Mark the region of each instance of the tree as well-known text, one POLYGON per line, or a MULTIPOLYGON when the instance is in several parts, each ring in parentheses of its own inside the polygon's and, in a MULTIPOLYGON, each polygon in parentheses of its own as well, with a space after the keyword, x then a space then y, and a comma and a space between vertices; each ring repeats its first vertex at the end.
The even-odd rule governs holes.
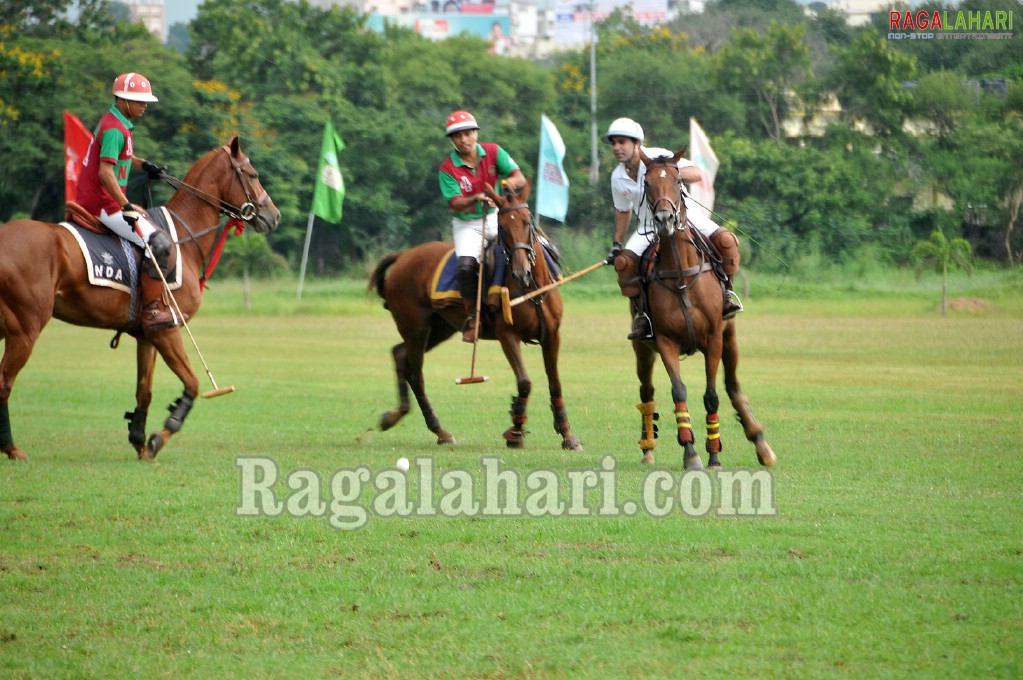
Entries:
POLYGON ((836 49, 836 59, 830 72, 825 76, 824 81, 837 95, 842 105, 843 117, 851 124, 866 122, 875 135, 890 136, 901 134, 903 123, 911 111, 913 96, 905 84, 917 76, 916 62, 913 57, 891 47, 883 34, 864 32, 855 38, 849 46, 836 49))
POLYGON ((753 29, 737 29, 732 31, 731 39, 715 56, 718 83, 736 91, 749 102, 750 109, 769 138, 779 143, 784 139, 783 123, 789 112, 788 98, 810 74, 809 48, 804 41, 806 24, 788 26, 772 21, 763 33, 753 29))
POLYGON ((916 277, 920 277, 924 269, 931 267, 942 276, 942 287, 941 310, 942 316, 947 315, 947 305, 948 271, 950 267, 959 267, 972 275, 972 250, 970 244, 965 239, 957 238, 948 239, 940 230, 935 230, 932 234, 930 240, 920 241, 915 245, 912 251, 912 257, 916 265, 916 277))

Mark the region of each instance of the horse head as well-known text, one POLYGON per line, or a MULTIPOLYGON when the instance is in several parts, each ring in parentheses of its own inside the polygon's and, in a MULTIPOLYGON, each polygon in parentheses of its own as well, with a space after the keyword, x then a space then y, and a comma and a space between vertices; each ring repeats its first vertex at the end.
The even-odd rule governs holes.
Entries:
POLYGON ((178 189, 197 198, 219 212, 250 225, 256 232, 263 233, 273 231, 278 227, 281 214, 260 182, 258 173, 247 156, 241 152, 239 139, 236 135, 227 144, 206 154, 186 175, 184 179, 176 184, 178 189))
POLYGON ((528 181, 519 193, 504 197, 487 184, 485 191, 498 208, 498 236, 506 252, 514 278, 525 289, 533 286, 532 269, 535 263, 537 254, 534 247, 535 237, 535 225, 527 203, 532 185, 528 181))
POLYGON ((683 200, 682 185, 678 163, 685 151, 684 147, 672 156, 662 156, 652 159, 648 157, 644 150, 640 149, 640 158, 646 167, 644 193, 659 236, 669 236, 685 225, 685 205, 683 200))

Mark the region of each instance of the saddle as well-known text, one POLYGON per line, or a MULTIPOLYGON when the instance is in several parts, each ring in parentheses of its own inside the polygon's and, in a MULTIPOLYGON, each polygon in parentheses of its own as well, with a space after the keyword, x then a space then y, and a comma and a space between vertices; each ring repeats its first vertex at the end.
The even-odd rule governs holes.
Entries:
MULTIPOLYGON (((66 205, 65 222, 58 223, 73 235, 79 246, 86 264, 88 280, 91 285, 116 289, 129 295, 129 331, 134 330, 140 315, 141 302, 139 287, 144 254, 141 248, 116 234, 104 225, 94 216, 77 203, 69 201, 66 205)), ((165 208, 155 208, 146 211, 147 218, 156 227, 168 233, 176 248, 176 229, 165 208)), ((182 266, 176 266, 165 274, 170 290, 176 290, 182 286, 182 266)))

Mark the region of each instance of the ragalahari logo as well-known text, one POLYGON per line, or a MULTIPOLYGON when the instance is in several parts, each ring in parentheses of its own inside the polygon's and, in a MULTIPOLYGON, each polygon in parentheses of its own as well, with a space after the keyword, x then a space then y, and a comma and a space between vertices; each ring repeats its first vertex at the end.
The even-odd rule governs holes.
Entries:
POLYGON ((986 10, 920 10, 916 11, 890 11, 888 39, 990 39, 1001 40, 1013 38, 1014 11, 998 10, 994 11, 986 10))

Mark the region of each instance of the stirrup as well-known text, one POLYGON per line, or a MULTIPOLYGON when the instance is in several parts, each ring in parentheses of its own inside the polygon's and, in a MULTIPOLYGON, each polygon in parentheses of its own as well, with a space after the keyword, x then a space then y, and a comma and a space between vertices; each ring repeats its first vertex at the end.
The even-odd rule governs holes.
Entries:
POLYGON ((470 314, 466 319, 462 327, 462 341, 471 344, 476 341, 476 325, 475 314, 470 314))
POLYGON ((726 290, 725 304, 722 313, 722 319, 727 320, 733 318, 739 313, 745 310, 744 309, 743 305, 737 294, 731 289, 726 290))
POLYGON ((638 340, 649 339, 653 337, 651 320, 647 314, 642 313, 635 316, 633 320, 632 330, 627 337, 630 340, 638 340))

